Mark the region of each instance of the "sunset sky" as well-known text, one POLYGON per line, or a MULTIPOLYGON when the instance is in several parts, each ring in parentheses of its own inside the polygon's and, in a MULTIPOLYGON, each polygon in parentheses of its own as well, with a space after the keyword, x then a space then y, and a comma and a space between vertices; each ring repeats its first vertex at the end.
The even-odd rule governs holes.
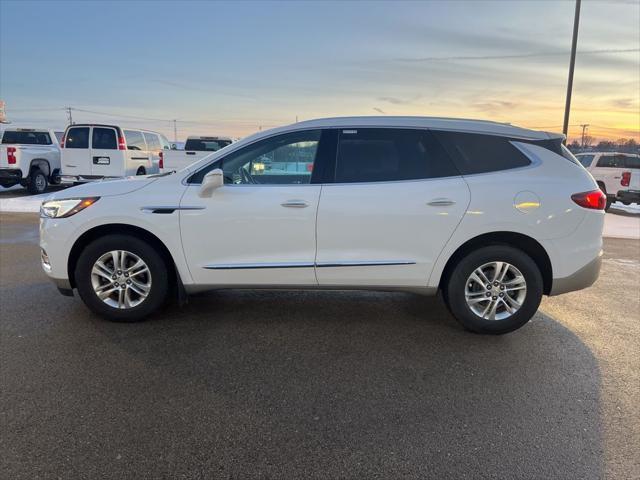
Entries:
MULTIPOLYGON (((545 130, 561 131, 574 9, 574 1, 372 2, 250 2, 222 3, 178 1, 145 2, 37 2, 0 0, 0 99, 5 100, 8 119, 15 123, 57 127, 66 126, 65 106, 74 106, 73 121, 115 122, 160 131, 173 140, 173 119, 177 119, 179 140, 190 134, 225 134, 240 136, 265 128, 316 117, 354 115, 416 115, 461 117, 497 120, 545 130)), ((640 1, 583 1, 570 132, 570 139, 581 131, 579 124, 590 124, 589 134, 597 138, 640 137, 640 1)))

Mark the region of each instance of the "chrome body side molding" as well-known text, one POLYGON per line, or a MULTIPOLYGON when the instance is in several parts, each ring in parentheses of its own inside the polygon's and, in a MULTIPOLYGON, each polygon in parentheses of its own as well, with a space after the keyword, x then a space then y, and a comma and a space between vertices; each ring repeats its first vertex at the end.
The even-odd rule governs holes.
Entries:
POLYGON ((204 266, 205 269, 222 270, 245 269, 259 269, 282 268, 313 268, 314 264, 311 262, 283 262, 281 263, 248 263, 226 264, 213 264, 204 266))
POLYGON ((240 269, 256 269, 279 268, 310 268, 317 267, 321 268, 332 267, 351 267, 376 266, 415 265, 417 262, 402 260, 387 260, 385 261, 350 261, 328 262, 312 263, 314 262, 292 262, 270 263, 248 263, 226 264, 213 264, 204 266, 205 269, 223 270, 240 269))

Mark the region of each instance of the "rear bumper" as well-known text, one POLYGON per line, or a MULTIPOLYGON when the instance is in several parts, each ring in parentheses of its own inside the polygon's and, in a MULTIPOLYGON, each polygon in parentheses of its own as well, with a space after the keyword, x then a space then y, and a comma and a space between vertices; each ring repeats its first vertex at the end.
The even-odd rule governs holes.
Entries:
POLYGON ((554 278, 553 281, 550 296, 562 294, 586 288, 594 284, 599 275, 602 259, 602 252, 601 250, 598 256, 586 265, 567 277, 561 278, 554 278))
POLYGON ((616 198, 621 201, 628 203, 640 203, 640 190, 622 190, 618 192, 616 198))
POLYGON ((21 182, 23 178, 22 172, 20 169, 0 168, 0 185, 5 186, 12 186, 17 184, 21 182))

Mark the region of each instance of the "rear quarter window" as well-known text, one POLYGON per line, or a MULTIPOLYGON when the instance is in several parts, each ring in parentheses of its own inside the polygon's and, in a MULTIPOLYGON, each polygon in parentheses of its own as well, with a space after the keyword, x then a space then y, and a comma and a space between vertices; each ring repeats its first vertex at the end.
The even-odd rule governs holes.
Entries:
POLYGON ((528 166, 532 163, 520 150, 511 143, 512 139, 500 136, 481 134, 456 132, 434 131, 435 135, 444 146, 459 172, 464 175, 501 171, 528 166))

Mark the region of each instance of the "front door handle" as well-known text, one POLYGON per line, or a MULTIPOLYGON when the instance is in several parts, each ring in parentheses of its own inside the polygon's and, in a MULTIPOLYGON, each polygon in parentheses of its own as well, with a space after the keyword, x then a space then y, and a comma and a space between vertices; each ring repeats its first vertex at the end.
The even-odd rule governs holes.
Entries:
POLYGON ((303 200, 289 200, 281 204, 281 206, 291 208, 305 208, 309 206, 308 202, 307 202, 303 200))
POLYGON ((427 203, 427 205, 432 206, 450 206, 455 204, 455 201, 451 199, 445 198, 437 198, 427 203))

